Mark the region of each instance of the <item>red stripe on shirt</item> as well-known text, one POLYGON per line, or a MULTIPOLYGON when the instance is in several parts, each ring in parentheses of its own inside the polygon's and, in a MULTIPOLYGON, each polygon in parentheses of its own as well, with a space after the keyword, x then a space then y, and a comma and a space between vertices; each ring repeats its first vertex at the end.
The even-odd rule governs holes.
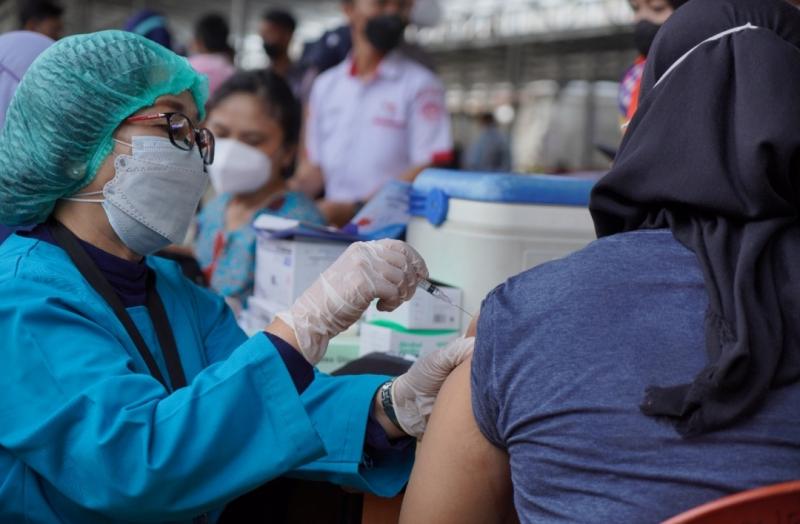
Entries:
POLYGON ((442 151, 434 153, 432 157, 432 164, 435 166, 440 166, 451 165, 454 160, 454 152, 451 150, 447 151, 442 151))

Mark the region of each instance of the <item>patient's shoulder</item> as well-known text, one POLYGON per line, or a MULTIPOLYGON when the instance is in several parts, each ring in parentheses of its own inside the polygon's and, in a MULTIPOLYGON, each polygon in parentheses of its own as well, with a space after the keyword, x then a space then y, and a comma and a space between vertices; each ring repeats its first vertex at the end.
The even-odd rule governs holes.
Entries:
POLYGON ((488 295, 482 307, 481 319, 485 329, 489 323, 513 330, 516 326, 524 330, 545 324, 552 328, 579 325, 581 320, 604 324, 613 322, 624 311, 630 320, 637 318, 639 309, 656 312, 652 305, 657 304, 660 311, 668 316, 678 309, 687 311, 693 315, 704 309, 706 297, 702 272, 694 254, 674 239, 669 230, 652 230, 626 233, 597 240, 583 249, 564 258, 540 265, 511 278, 488 295))
POLYGON ((497 288, 488 297, 492 299, 517 300, 528 296, 528 303, 538 301, 544 304, 551 304, 580 297, 584 299, 597 295, 625 290, 632 292, 659 283, 669 286, 702 285, 702 273, 693 253, 676 241, 669 230, 647 230, 624 233, 596 240, 584 248, 564 258, 545 263, 513 277, 497 288))

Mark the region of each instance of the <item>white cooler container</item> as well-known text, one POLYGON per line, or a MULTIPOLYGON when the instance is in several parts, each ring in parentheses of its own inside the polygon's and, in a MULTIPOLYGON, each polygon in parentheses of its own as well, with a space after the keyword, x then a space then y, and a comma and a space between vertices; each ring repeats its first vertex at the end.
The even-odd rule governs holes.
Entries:
MULTIPOLYGON (((580 249, 596 238, 588 207, 589 195, 596 179, 542 175, 509 175, 470 173, 431 169, 418 176, 412 191, 411 218, 407 233, 407 241, 416 248, 427 262, 431 278, 462 289, 464 309, 471 312, 477 312, 483 299, 493 288, 520 272, 580 249)), ((467 325, 471 319, 464 314, 463 325, 467 325)))

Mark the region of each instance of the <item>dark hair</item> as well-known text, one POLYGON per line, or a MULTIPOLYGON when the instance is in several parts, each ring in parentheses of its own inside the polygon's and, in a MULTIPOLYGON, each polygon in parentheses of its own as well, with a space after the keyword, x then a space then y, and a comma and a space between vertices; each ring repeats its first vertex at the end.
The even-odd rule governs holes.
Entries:
POLYGON ((228 43, 229 31, 228 23, 224 17, 215 13, 211 13, 205 15, 198 20, 195 25, 195 37, 206 49, 209 53, 223 53, 230 54, 232 50, 228 43))
POLYGON ((296 20, 290 12, 280 9, 273 9, 264 13, 263 20, 274 24, 285 29, 291 33, 295 31, 297 24, 296 20))
POLYGON ((299 141, 302 116, 300 104, 286 81, 279 75, 270 70, 238 71, 219 87, 209 102, 207 108, 209 114, 218 104, 230 96, 240 93, 251 94, 260 98, 267 113, 278 121, 284 133, 284 140, 287 144, 296 145, 299 141))
POLYGON ((49 0, 26 0, 19 3, 19 16, 20 26, 23 27, 30 21, 40 21, 51 18, 61 18, 65 10, 58 4, 49 0))
POLYGON ((160 44, 168 49, 172 49, 172 37, 170 32, 166 25, 166 21, 161 13, 148 9, 144 9, 137 12, 126 21, 123 27, 123 30, 135 33, 145 37, 160 44))

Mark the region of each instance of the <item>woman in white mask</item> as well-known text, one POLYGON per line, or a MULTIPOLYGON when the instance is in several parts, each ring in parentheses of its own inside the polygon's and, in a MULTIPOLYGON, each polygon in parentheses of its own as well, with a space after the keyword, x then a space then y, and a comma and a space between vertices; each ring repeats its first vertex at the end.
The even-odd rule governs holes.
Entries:
POLYGON ((281 77, 270 71, 239 72, 221 86, 209 103, 206 124, 216 138, 215 162, 209 168, 211 183, 218 196, 207 205, 199 215, 195 249, 198 260, 212 289, 223 296, 234 309, 244 306, 253 289, 256 235, 250 225, 259 214, 266 213, 322 225, 325 221, 311 200, 300 193, 286 191, 285 175, 293 165, 300 133, 301 109, 290 88, 281 77))
POLYGON ((214 137, 207 129, 197 129, 206 101, 207 83, 183 58, 138 35, 114 30, 65 38, 44 52, 26 73, 12 101, 0 139, 0 223, 38 225, 8 238, 0 247, 0 330, 3 334, 0 385, 0 521, 49 523, 168 522, 216 522, 226 503, 270 480, 286 474, 337 483, 391 497, 406 484, 414 452, 413 439, 424 433, 433 400, 449 371, 471 352, 472 342, 466 339, 416 362, 408 372, 393 380, 379 376, 329 377, 313 370, 326 351, 328 340, 357 320, 372 300, 390 310, 409 298, 427 271, 418 254, 403 242, 354 243, 280 318, 249 339, 238 327, 223 299, 185 279, 175 263, 149 255, 183 238, 208 183, 207 167, 214 164, 214 137))

